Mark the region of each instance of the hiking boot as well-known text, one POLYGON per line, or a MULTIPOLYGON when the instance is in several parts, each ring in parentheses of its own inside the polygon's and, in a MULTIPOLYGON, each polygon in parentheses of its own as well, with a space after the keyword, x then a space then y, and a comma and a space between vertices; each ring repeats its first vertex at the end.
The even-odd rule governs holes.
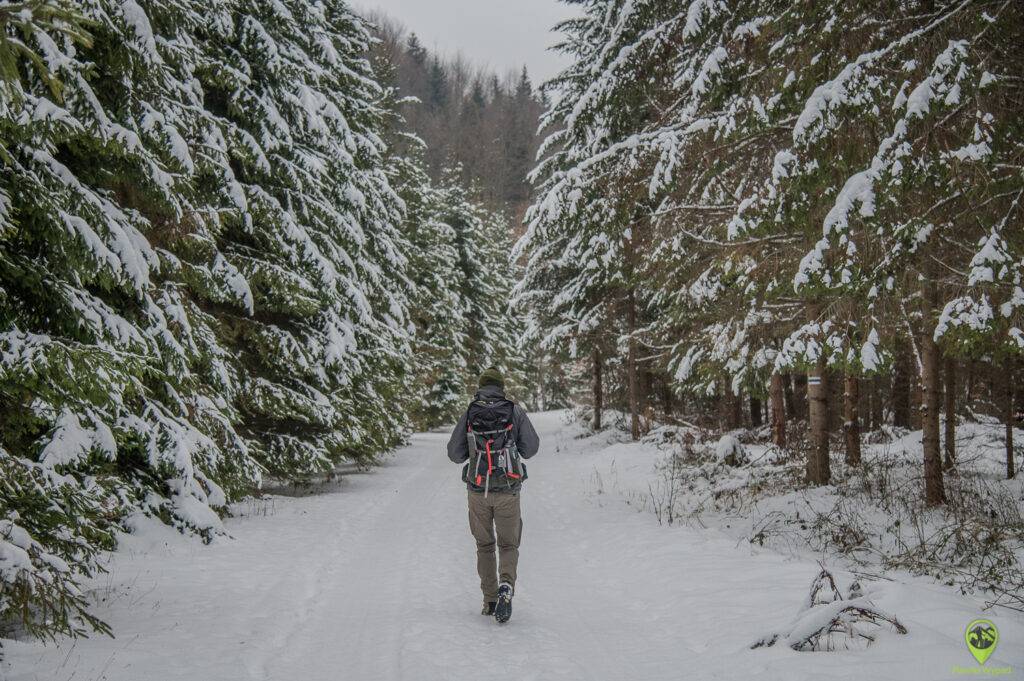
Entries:
POLYGON ((487 616, 493 616, 495 611, 496 606, 496 602, 492 601, 488 601, 483 603, 481 614, 487 616))
POLYGON ((494 616, 497 623, 505 623, 510 619, 512 612, 512 600, 513 592, 512 585, 506 582, 502 582, 499 586, 498 591, 498 599, 494 611, 494 616))

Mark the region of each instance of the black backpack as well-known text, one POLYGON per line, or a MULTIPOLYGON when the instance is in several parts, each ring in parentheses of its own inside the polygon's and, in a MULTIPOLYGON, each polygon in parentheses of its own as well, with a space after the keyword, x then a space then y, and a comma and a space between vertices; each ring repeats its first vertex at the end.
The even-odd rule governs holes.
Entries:
POLYGON ((475 488, 483 490, 485 495, 492 489, 512 489, 526 479, 526 468, 521 459, 515 440, 513 430, 514 403, 504 398, 473 400, 467 411, 467 440, 469 448, 469 461, 463 471, 463 480, 475 488))

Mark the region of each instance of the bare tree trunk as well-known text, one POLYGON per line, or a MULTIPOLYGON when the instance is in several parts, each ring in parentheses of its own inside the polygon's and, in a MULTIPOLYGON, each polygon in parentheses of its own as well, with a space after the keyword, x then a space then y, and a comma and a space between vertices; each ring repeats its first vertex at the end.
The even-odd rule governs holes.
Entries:
POLYGON ((870 403, 869 401, 870 391, 866 392, 863 390, 864 386, 864 379, 858 378, 858 405, 857 409, 859 430, 863 431, 868 425, 870 421, 870 403))
POLYGON ((771 378, 770 391, 771 422, 772 430, 772 443, 778 447, 782 448, 786 447, 786 422, 787 412, 785 402, 784 377, 778 373, 774 373, 771 378))
POLYGON ((892 397, 893 423, 894 427, 910 428, 911 423, 910 412, 910 365, 911 359, 903 341, 896 352, 892 384, 892 397))
POLYGON ((595 431, 599 431, 602 426, 603 394, 602 373, 602 360, 600 348, 595 346, 593 353, 593 369, 594 373, 593 388, 593 427, 595 431))
POLYGON ((845 375, 842 371, 829 370, 826 379, 826 383, 829 389, 829 404, 838 406, 830 410, 829 417, 829 429, 830 433, 835 433, 841 431, 843 427, 844 410, 838 408, 844 401, 844 395, 845 375))
POLYGON ((956 457, 955 433, 956 429, 956 363, 952 357, 946 357, 944 361, 944 409, 945 415, 944 438, 944 452, 945 456, 944 465, 947 470, 954 469, 956 457))
POLYGON ((743 427, 743 417, 742 400, 741 396, 733 393, 731 381, 724 375, 721 376, 721 391, 718 405, 720 425, 721 430, 725 431, 737 429, 743 427))
POLYGON ((637 317, 635 287, 633 280, 635 249, 632 235, 624 240, 624 255, 627 269, 627 283, 628 287, 626 299, 627 308, 626 312, 628 334, 627 379, 629 395, 629 403, 631 415, 631 436, 633 440, 639 440, 641 428, 640 419, 641 402, 638 369, 637 346, 635 335, 637 328, 637 317))
POLYGON ((882 427, 884 419, 883 402, 883 397, 881 387, 881 377, 876 375, 871 380, 871 430, 877 430, 882 427))
MULTIPOLYGON (((641 362, 638 369, 639 383, 639 405, 641 414, 646 415, 648 411, 652 411, 651 398, 653 391, 653 375, 647 362, 641 362)), ((649 427, 649 424, 645 424, 645 428, 649 427)))
POLYGON ((1006 461, 1007 479, 1013 479, 1015 475, 1014 442, 1013 432, 1014 422, 1014 391, 1013 368, 1013 361, 1009 360, 1005 375, 1005 393, 1004 397, 1005 401, 1004 409, 1006 461))
POLYGON ((965 394, 965 403, 968 408, 973 408, 975 397, 975 384, 976 362, 972 359, 966 361, 965 394))
POLYGON ((785 412, 786 419, 795 419, 797 414, 796 408, 791 374, 785 373, 780 376, 783 393, 785 412))
POLYGON ((749 404, 752 428, 757 428, 761 427, 763 423, 762 416, 762 407, 761 400, 751 395, 749 398, 749 404))
MULTIPOLYGON (((923 382, 920 377, 911 380, 911 405, 923 405, 925 399, 923 382)), ((923 417, 924 413, 922 408, 915 409, 913 407, 910 411, 910 430, 924 430, 923 417)), ((923 367, 920 372, 923 373, 923 367)))
POLYGON ((806 374, 793 374, 793 381, 794 402, 795 412, 795 418, 800 419, 807 418, 808 414, 807 408, 808 404, 808 380, 806 374))
POLYGON ((536 365, 538 370, 537 372, 536 391, 538 405, 541 410, 546 409, 546 396, 544 387, 545 383, 544 379, 546 371, 546 362, 543 355, 541 355, 536 365))
POLYGON ((860 400, 859 393, 859 380, 857 376, 847 372, 844 381, 844 416, 845 420, 843 424, 847 464, 854 466, 861 465, 860 423, 859 404, 860 400))
POLYGON ((631 416, 631 436, 633 440, 639 440, 640 434, 639 380, 636 364, 636 343, 632 333, 635 328, 635 309, 633 303, 633 295, 631 290, 630 295, 630 312, 629 316, 630 336, 628 343, 627 372, 628 379, 629 401, 631 416))
MULTIPOLYGON (((822 355, 813 369, 807 376, 807 391, 809 406, 810 449, 808 453, 807 468, 807 483, 814 485, 827 485, 830 480, 829 437, 829 408, 826 360, 822 355)), ((808 303, 806 311, 809 323, 817 321, 820 311, 816 304, 808 303)))
POLYGON ((830 478, 829 443, 829 413, 828 390, 825 361, 822 357, 807 377, 807 390, 809 405, 810 448, 807 464, 807 480, 811 485, 827 485, 830 478))
POLYGON ((666 417, 671 418, 674 412, 674 398, 671 379, 669 376, 665 376, 662 382, 662 397, 663 407, 666 417))
POLYGON ((729 430, 730 416, 729 396, 726 379, 723 375, 720 380, 721 388, 716 393, 719 430, 723 432, 729 430))
POLYGON ((921 288, 923 317, 921 339, 921 376, 922 398, 920 411, 923 434, 924 474, 925 480, 925 501, 930 505, 942 504, 945 499, 939 436, 939 403, 940 353, 934 339, 935 315, 938 295, 934 281, 926 277, 921 288))

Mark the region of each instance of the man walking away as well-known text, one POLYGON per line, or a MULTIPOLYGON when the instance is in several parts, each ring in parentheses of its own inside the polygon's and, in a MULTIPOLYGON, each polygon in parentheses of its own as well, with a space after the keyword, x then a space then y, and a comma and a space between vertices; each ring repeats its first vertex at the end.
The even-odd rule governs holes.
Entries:
POLYGON ((505 623, 511 616, 511 603, 515 586, 522 528, 520 508, 520 492, 527 475, 526 467, 522 460, 531 458, 539 449, 539 438, 524 409, 505 398, 503 377, 497 368, 491 367, 484 371, 479 378, 479 389, 468 409, 455 427, 448 444, 448 456, 454 463, 464 463, 462 478, 467 485, 470 529, 477 545, 477 567, 484 599, 482 614, 493 615, 498 623, 505 623))

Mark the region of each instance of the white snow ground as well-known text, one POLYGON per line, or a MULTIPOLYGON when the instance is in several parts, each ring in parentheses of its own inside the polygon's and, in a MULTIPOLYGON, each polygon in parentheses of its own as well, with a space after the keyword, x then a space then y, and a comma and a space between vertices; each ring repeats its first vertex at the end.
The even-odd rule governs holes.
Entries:
MULTIPOLYGON (((659 526, 650 513, 638 513, 611 494, 595 494, 595 463, 613 454, 619 470, 652 463, 636 445, 615 445, 602 455, 584 449, 559 411, 534 416, 543 443, 522 498, 525 527, 513 621, 502 627, 482 615, 459 470, 444 457, 445 434, 419 434, 380 469, 347 478, 329 493, 238 506, 243 515, 226 523, 233 537, 205 546, 148 523, 112 559, 109 573, 93 580, 99 613, 118 635, 52 644, 4 641, 10 681, 336 681, 476 679, 661 681, 672 679, 890 679, 902 681, 963 678, 952 670, 976 666, 963 641, 966 623, 981 616, 995 620, 1002 639, 986 668, 1012 668, 1003 678, 1024 678, 1024 619, 1003 611, 981 612, 981 602, 920 578, 874 582, 866 589, 878 606, 896 615, 910 630, 905 637, 886 630, 868 650, 800 654, 784 647, 748 650, 751 641, 792 619, 819 567, 812 560, 789 558, 737 542, 714 530, 659 526)), ((851 576, 838 572, 844 589, 851 576)))

